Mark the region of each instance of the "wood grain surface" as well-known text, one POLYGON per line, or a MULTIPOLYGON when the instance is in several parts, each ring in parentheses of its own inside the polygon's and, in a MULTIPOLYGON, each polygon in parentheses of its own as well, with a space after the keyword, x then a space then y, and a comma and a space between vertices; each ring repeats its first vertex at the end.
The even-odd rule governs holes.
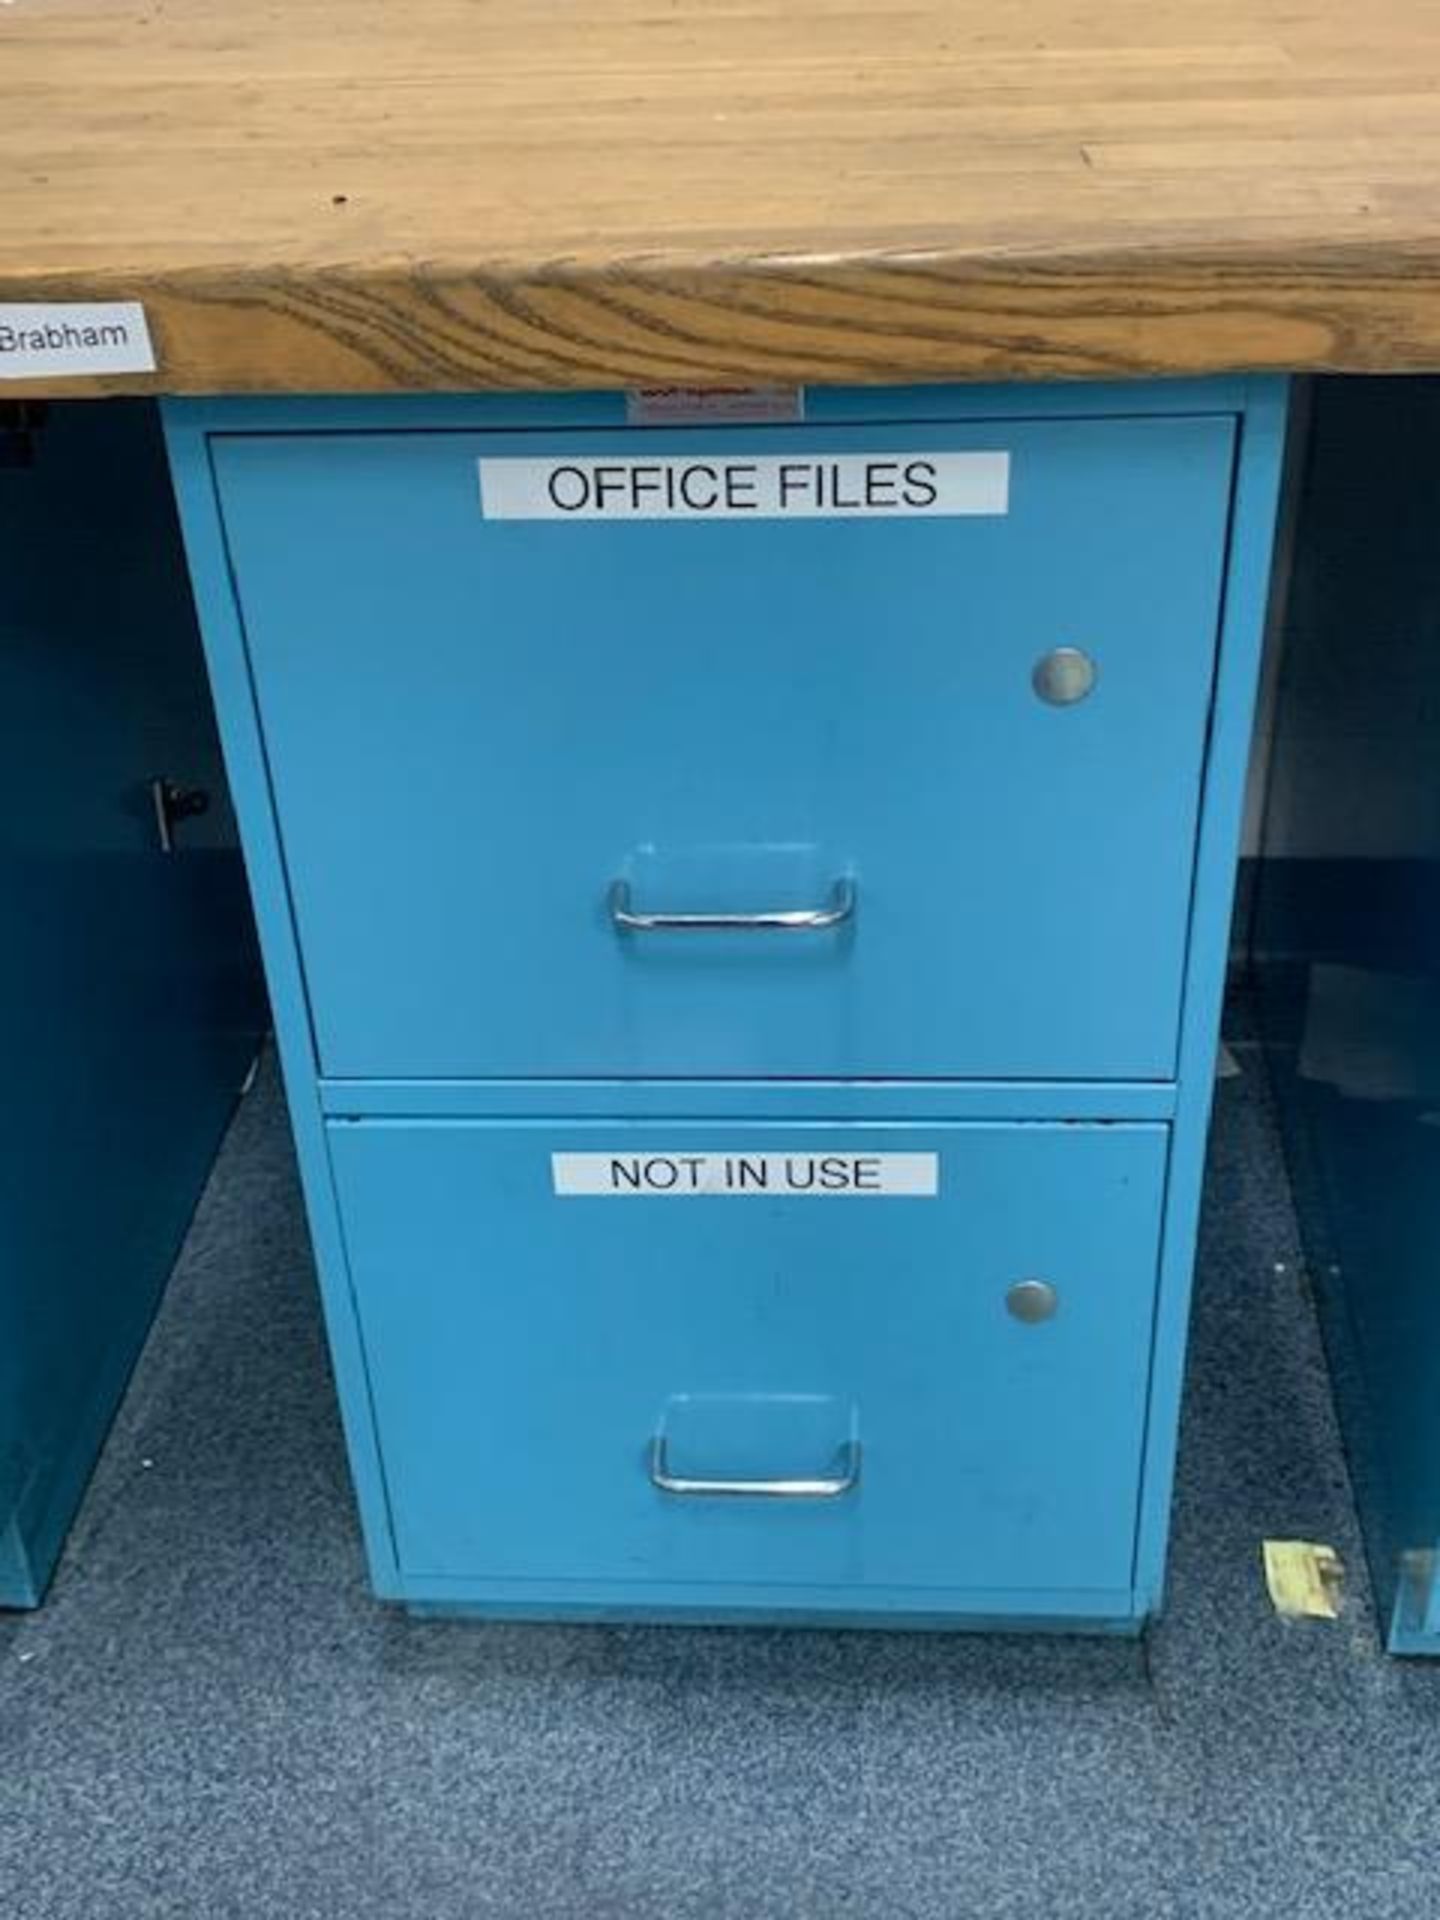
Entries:
POLYGON ((139 298, 147 304, 160 374, 66 382, 56 390, 298 391, 616 386, 647 382, 1087 377, 1265 367, 1380 369, 1440 367, 1440 0, 923 0, 158 0, 0 0, 0 300, 139 298))

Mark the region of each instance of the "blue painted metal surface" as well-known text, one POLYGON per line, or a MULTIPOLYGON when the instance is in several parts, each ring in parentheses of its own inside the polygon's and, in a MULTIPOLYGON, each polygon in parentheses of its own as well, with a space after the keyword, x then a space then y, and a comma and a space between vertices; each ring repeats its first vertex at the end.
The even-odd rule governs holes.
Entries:
MULTIPOLYGON (((327 1078, 777 1075, 1166 1079, 1174 1077, 1190 885, 1189 847, 1195 834, 1227 521, 1233 426, 1226 417, 966 425, 966 450, 1008 449, 1014 465, 1010 512, 1001 519, 589 524, 480 521, 475 463, 514 450, 510 435, 226 436, 213 455, 283 837, 321 1070, 327 1078), (724 931, 668 942, 615 936, 605 894, 623 876, 640 906, 730 911, 824 903, 844 875, 857 887, 856 921, 806 940, 746 941, 724 931), (1072 712, 1036 700, 1029 670, 1050 646, 1088 643, 1103 652, 1102 689, 1072 712)), ((942 452, 954 427, 909 425, 807 429, 807 454, 942 452)), ((636 435, 593 431, 527 436, 527 455, 563 459, 634 452, 636 435)), ((645 433, 646 455, 714 459, 737 435, 645 433)), ((743 434, 745 455, 795 450, 786 428, 743 434)))
POLYGON ((769 527, 632 527, 568 544, 480 520, 473 464, 496 427, 523 453, 583 425, 617 447, 618 398, 171 403, 170 439, 229 763, 247 844, 375 1586, 412 1604, 503 1612, 1135 1627, 1158 1600, 1193 1232, 1285 399, 1279 383, 812 395, 805 426, 728 431, 728 450, 832 442, 1010 449, 1014 508, 1008 521, 769 527), (918 1141, 941 1156, 937 1199, 600 1204, 545 1187, 556 1141, 655 1139, 680 1127, 711 1140, 918 1141), (624 860, 670 906, 754 906, 751 885, 855 880, 862 906, 851 931, 749 956, 706 935, 672 959, 627 955, 602 918, 606 885, 624 860), (748 1495, 668 1513, 645 1450, 667 1405, 700 1463, 806 1473, 848 1431, 865 1450, 861 1487, 798 1513, 793 1535, 748 1495), (1043 708, 1028 685, 1034 658, 1058 643, 1094 647, 1101 690, 1071 712, 1043 708), (1037 1327, 1007 1316, 1003 1293, 1031 1260, 1066 1273, 1059 1316, 1037 1327), (566 1461, 582 1491, 556 1518, 566 1461), (671 857, 641 872, 636 851, 652 842, 671 857), (775 848, 807 849, 787 875, 775 848))
POLYGON ((713 1607, 763 1603, 784 1612, 790 1585, 812 1589, 807 1603, 860 1612, 984 1613, 988 1589, 1124 1592, 1130 1585, 1154 1283, 1168 1136, 1164 1126, 874 1126, 591 1122, 583 1126, 362 1121, 333 1128, 332 1155, 387 1467, 401 1573, 418 1587, 483 1571, 487 1597, 571 1600, 576 1577, 611 1604, 644 1608, 652 1581, 713 1607), (944 1172, 939 1198, 679 1200, 556 1197, 549 1186, 552 1151, 622 1153, 938 1152, 944 1172), (824 1474, 852 1433, 863 1452, 857 1488, 835 1499, 721 1499, 656 1493, 645 1454, 664 1423, 676 1469, 697 1477, 824 1474), (1004 1310, 1007 1285, 1043 1273, 1062 1299, 1053 1324, 1027 1326, 1004 1310))
POLYGON ((0 1606, 37 1605, 201 1187, 263 1024, 258 962, 222 777, 157 420, 147 404, 56 405, 35 434, 30 464, 0 467, 0 906, 0 998, 9 1012, 6 1083, 0 1107, 0 1606), (210 790, 212 812, 179 828, 174 855, 160 854, 147 782, 156 775, 210 790))
POLYGON ((1434 699, 1440 650, 1440 474, 1430 453, 1440 436, 1440 381, 1320 382, 1300 511, 1253 937, 1266 1044, 1380 1612, 1392 1652, 1440 1654, 1440 1145, 1440 709, 1434 699))
POLYGON ((1234 487, 1229 554, 1210 727, 1205 796, 1195 857, 1190 934, 1182 1015, 1174 1147, 1155 1317, 1150 1413, 1137 1549, 1135 1605, 1145 1615, 1161 1605, 1194 1261, 1231 926, 1234 886, 1253 727, 1254 703, 1271 590, 1272 557, 1285 458, 1287 389, 1284 382, 1257 381, 1241 422, 1234 487))

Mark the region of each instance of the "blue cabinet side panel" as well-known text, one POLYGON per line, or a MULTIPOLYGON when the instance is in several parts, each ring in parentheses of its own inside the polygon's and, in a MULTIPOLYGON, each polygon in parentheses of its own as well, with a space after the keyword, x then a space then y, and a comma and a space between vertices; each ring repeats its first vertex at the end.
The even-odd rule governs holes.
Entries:
POLYGON ((54 406, 32 438, 29 461, 0 467, 0 915, 0 995, 10 1031, 0 1115, 0 1541, 0 1605, 37 1602, 136 1354, 264 1023, 257 962, 157 423, 144 403, 54 406), (176 854, 159 852, 148 783, 157 775, 210 794, 209 813, 178 826, 176 854))
POLYGON ((1137 1609, 1157 1612, 1162 1597, 1192 1285, 1248 761, 1252 744, 1256 689, 1271 600, 1274 537, 1286 459, 1289 389, 1284 380, 1258 379, 1250 383, 1239 438, 1218 659, 1211 708, 1200 835, 1197 848, 1181 1026, 1174 1135, 1153 1339, 1151 1384, 1135 1573, 1137 1609))
POLYGON ((1440 1526, 1440 908, 1440 721, 1433 693, 1440 650, 1440 473, 1432 454, 1440 436, 1440 380, 1325 382, 1318 385, 1288 615, 1253 939, 1266 1045, 1378 1602, 1395 1652, 1440 1652, 1432 1567, 1440 1526))

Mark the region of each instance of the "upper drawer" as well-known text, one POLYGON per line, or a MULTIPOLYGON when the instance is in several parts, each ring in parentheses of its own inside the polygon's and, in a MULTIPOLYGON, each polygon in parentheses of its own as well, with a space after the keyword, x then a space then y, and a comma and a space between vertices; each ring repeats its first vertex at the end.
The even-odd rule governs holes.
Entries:
POLYGON ((212 445, 323 1072, 338 1077, 777 1075, 1160 1078, 1172 1075, 1231 480, 1234 424, 1227 416, 690 431, 218 436, 212 445), (1006 511, 659 519, 484 518, 478 461, 763 461, 782 455, 851 499, 858 471, 987 450, 1009 455, 1006 511), (837 924, 711 931, 616 926, 617 880, 640 915, 845 912, 837 924), (1094 691, 1076 705, 1047 704, 1031 682, 1037 660, 1059 647, 1082 648, 1099 666, 1094 691))

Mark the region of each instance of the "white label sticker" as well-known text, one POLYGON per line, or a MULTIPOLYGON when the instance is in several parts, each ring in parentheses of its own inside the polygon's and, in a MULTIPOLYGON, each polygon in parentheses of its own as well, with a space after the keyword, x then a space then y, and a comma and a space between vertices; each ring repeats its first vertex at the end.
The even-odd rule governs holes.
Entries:
POLYGON ((797 450, 793 455, 571 458, 496 457, 479 460, 481 514, 492 520, 624 521, 665 519, 806 518, 1003 515, 1009 510, 1009 454, 1004 452, 894 453, 809 453, 797 450))
POLYGON ((553 1153, 551 1159, 554 1190, 557 1195, 615 1197, 857 1197, 872 1196, 933 1197, 938 1193, 939 1155, 932 1153, 752 1153, 621 1152, 553 1153))
POLYGON ((732 423, 788 423, 804 419, 804 389, 796 386, 763 385, 744 387, 702 388, 690 386, 666 386, 631 389, 626 394, 626 414, 629 424, 670 425, 732 423))
POLYGON ((0 379, 155 371, 156 360, 143 307, 137 302, 107 302, 103 303, 0 303, 0 379))

